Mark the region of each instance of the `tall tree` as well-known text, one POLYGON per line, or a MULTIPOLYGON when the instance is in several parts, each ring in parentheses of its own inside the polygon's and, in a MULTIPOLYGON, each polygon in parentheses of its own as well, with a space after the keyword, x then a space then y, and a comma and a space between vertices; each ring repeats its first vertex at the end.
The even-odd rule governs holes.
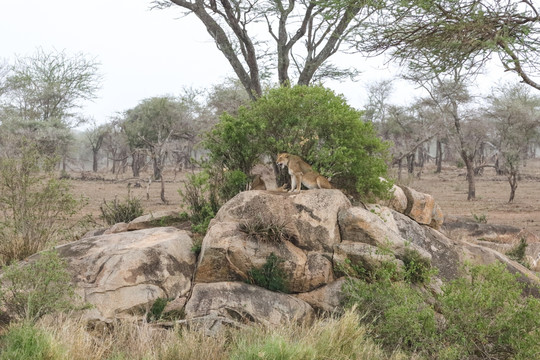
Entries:
POLYGON ((82 54, 69 55, 64 52, 55 52, 47 53, 40 49, 30 56, 17 58, 14 63, 10 66, 0 93, 0 105, 3 111, 3 120, 2 125, 8 125, 12 131, 33 138, 40 143, 41 151, 56 152, 67 148, 69 128, 77 124, 81 118, 77 116, 77 110, 82 106, 84 101, 91 100, 95 98, 100 85, 100 76, 98 72, 99 63, 82 54))
POLYGON ((357 45, 359 49, 374 52, 381 52, 389 50, 394 58, 407 61, 426 56, 431 59, 435 73, 450 72, 454 69, 468 68, 472 73, 482 69, 486 63, 497 56, 505 70, 516 73, 523 82, 535 88, 540 89, 538 80, 540 61, 540 8, 535 0, 404 0, 387 2, 378 17, 371 17, 373 21, 367 29, 368 35, 357 45))
POLYGON ((489 98, 489 105, 486 111, 487 115, 493 122, 495 126, 496 145, 499 151, 500 157, 508 179, 510 187, 510 191, 509 202, 513 202, 518 185, 519 174, 523 161, 526 157, 531 140, 537 137, 539 132, 538 127, 540 124, 540 97, 532 95, 529 90, 522 85, 518 84, 505 84, 494 89, 493 93, 489 98))
POLYGON ((96 124, 95 120, 91 120, 91 124, 89 128, 84 132, 92 151, 93 163, 92 169, 94 173, 98 171, 98 154, 103 144, 103 142, 107 134, 108 130, 108 125, 100 125, 96 124))
POLYGON ((363 22, 374 10, 372 2, 352 0, 330 1, 257 0, 253 1, 221 0, 153 0, 155 7, 162 8, 177 6, 183 9, 185 13, 197 16, 230 64, 238 78, 252 99, 260 97, 263 91, 262 81, 275 71, 279 85, 299 84, 306 85, 324 78, 338 79, 356 74, 354 70, 338 68, 326 61, 341 48, 343 44, 362 33, 354 31, 360 28, 363 22))

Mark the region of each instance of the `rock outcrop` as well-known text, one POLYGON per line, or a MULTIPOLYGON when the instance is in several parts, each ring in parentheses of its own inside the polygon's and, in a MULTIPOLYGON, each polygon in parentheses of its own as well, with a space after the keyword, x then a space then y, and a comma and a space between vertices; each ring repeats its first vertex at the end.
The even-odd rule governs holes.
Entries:
POLYGON ((367 269, 374 268, 385 262, 393 262, 402 267, 408 251, 412 251, 439 269, 438 279, 451 280, 458 276, 464 261, 484 264, 502 260, 511 271, 522 274, 522 281, 538 284, 538 279, 532 272, 493 249, 457 238, 450 238, 438 230, 442 224, 440 209, 430 195, 396 187, 390 207, 375 205, 355 208, 339 190, 313 190, 291 193, 264 191, 243 191, 223 206, 211 223, 197 259, 192 249, 193 243, 190 232, 173 227, 145 228, 162 223, 153 217, 139 220, 133 225, 124 224, 57 248, 60 255, 66 260, 77 290, 83 300, 94 306, 86 312, 88 318, 106 320, 124 316, 141 316, 158 297, 170 300, 168 308, 184 315, 184 322, 216 329, 223 325, 241 325, 248 322, 275 325, 290 321, 310 322, 317 312, 334 312, 344 300, 342 290, 345 279, 339 269, 344 262, 367 269), (263 268, 272 254, 280 259, 289 294, 269 291, 253 284, 253 270, 263 268))
POLYGON ((105 320, 142 312, 158 298, 175 298, 186 296, 191 290, 193 273, 195 269, 196 257, 191 250, 192 240, 187 232, 171 227, 164 227, 91 237, 57 247, 58 254, 67 261, 68 269, 73 275, 73 282, 78 293, 85 302, 94 306, 88 313, 88 317, 105 320))

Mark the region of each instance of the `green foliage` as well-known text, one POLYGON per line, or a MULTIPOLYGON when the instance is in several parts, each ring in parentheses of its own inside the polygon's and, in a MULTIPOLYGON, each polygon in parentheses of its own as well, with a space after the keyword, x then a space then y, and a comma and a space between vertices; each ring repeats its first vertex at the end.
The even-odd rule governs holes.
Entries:
POLYGON ((459 278, 444 286, 443 293, 436 298, 429 301, 425 297, 424 292, 406 282, 392 280, 390 276, 383 276, 374 282, 368 282, 350 277, 343 288, 347 298, 347 304, 366 311, 362 319, 369 327, 372 334, 386 349, 393 350, 397 348, 436 359, 529 359, 537 357, 540 350, 540 320, 536 315, 540 310, 540 300, 529 296, 524 296, 524 285, 517 280, 518 275, 513 275, 507 271, 504 264, 499 263, 487 266, 469 266, 464 277, 459 278), (444 323, 436 324, 434 305, 445 319, 444 323))
POLYGON ((459 354, 454 359, 464 358, 515 359, 529 359, 536 358, 540 352, 540 319, 537 315, 540 311, 540 302, 537 298, 523 296, 524 285, 517 280, 518 275, 514 275, 507 271, 505 265, 500 263, 487 266, 470 266, 467 270, 467 276, 454 281, 444 287, 444 294, 441 298, 441 310, 447 321, 446 328, 444 334, 446 340, 455 344, 454 350, 459 354))
POLYGON ((372 283, 350 278, 344 287, 350 306, 356 306, 367 313, 362 320, 371 325, 371 334, 382 343, 386 348, 391 349, 398 347, 412 352, 416 352, 434 342, 437 334, 434 310, 428 305, 422 295, 414 289, 408 283, 400 282, 393 282, 385 280, 372 283))
POLYGON ((16 260, 20 260, 49 246, 60 236, 65 229, 66 223, 82 206, 84 202, 76 200, 71 194, 69 184, 64 180, 59 180, 55 177, 54 166, 57 159, 47 157, 40 153, 36 146, 21 140, 21 148, 9 158, 0 159, 0 207, 2 211, 0 215, 0 263, 6 264, 16 260))
POLYGON ((478 215, 473 213, 472 215, 474 220, 476 223, 480 223, 484 224, 487 223, 487 218, 486 214, 482 214, 478 215))
POLYGON ((164 298, 157 298, 152 305, 148 313, 147 314, 147 320, 148 322, 161 320, 163 312, 168 302, 168 300, 164 298))
POLYGON ((54 343, 51 337, 44 331, 35 327, 32 323, 22 322, 24 323, 10 327, 6 334, 0 336, 0 360, 56 360, 63 357, 60 351, 54 343))
POLYGON ((323 175, 330 177, 334 186, 350 193, 365 196, 386 194, 391 184, 379 180, 386 175, 387 145, 379 140, 372 125, 361 120, 361 113, 346 104, 344 98, 320 86, 296 86, 271 89, 263 96, 249 106, 239 109, 237 116, 224 115, 206 139, 204 145, 210 151, 209 162, 231 170, 238 170, 248 174, 256 163, 264 156, 274 159, 278 152, 287 152, 301 156, 323 175))
POLYGON ((506 254, 509 258, 527 267, 529 267, 525 259, 526 250, 528 246, 528 245, 525 238, 521 237, 520 240, 519 244, 518 244, 512 249, 508 252, 506 254))
POLYGON ((187 203, 191 214, 190 218, 192 225, 192 230, 196 233, 205 234, 211 219, 213 218, 219 209, 218 197, 216 193, 216 187, 211 185, 209 171, 202 171, 201 173, 189 175, 184 183, 184 189, 178 191, 183 200, 187 203))
POLYGON ((223 177, 223 181, 219 189, 219 195, 222 202, 224 202, 230 199, 240 192, 245 190, 249 182, 249 178, 244 172, 237 170, 233 170, 224 172, 223 177))
POLYGON ((132 197, 130 192, 128 189, 128 194, 126 198, 123 202, 118 200, 116 197, 113 201, 108 202, 104 199, 102 204, 100 205, 101 217, 108 225, 113 225, 122 222, 128 223, 136 218, 142 216, 144 211, 140 199, 132 197))
POLYGON ((271 253, 267 258, 265 264, 260 269, 254 268, 247 273, 249 277, 248 282, 255 285, 274 291, 288 293, 287 284, 287 275, 282 266, 284 260, 280 258, 273 253, 271 253))
POLYGON ((419 252, 410 248, 407 248, 402 258, 402 260, 405 266, 404 275, 404 281, 415 284, 428 284, 430 281, 432 276, 437 273, 436 269, 432 267, 430 261, 426 258, 421 256, 419 252))
POLYGON ((66 264, 55 251, 48 251, 40 254, 27 264, 14 264, 3 267, 3 274, 0 280, 0 303, 6 310, 7 314, 29 321, 34 321, 46 314, 64 310, 74 309, 75 294, 71 284, 71 278, 66 268, 66 264))

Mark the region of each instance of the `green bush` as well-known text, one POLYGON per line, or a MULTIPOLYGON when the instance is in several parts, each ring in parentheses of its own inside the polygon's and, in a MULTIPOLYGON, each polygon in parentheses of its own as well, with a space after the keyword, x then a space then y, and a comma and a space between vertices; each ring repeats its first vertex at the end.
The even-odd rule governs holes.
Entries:
POLYGON ((184 189, 178 191, 183 200, 187 203, 191 214, 190 217, 193 232, 204 235, 206 232, 210 222, 218 211, 220 206, 216 189, 211 183, 210 173, 207 171, 203 171, 199 173, 188 175, 187 179, 184 183, 184 189))
POLYGON ((260 269, 254 268, 247 273, 249 277, 248 282, 255 285, 274 291, 288 293, 287 279, 287 275, 282 266, 283 260, 273 253, 271 253, 267 258, 265 264, 260 269))
POLYGON ((108 202, 104 200, 100 206, 101 214, 101 218, 109 225, 113 225, 122 222, 128 223, 138 217, 142 216, 144 212, 140 199, 132 197, 129 190, 126 198, 123 202, 118 200, 116 197, 113 201, 108 202))
POLYGON ((431 266, 429 259, 422 257, 419 252, 410 248, 407 248, 402 258, 405 267, 404 272, 404 278, 406 282, 413 283, 425 284, 429 283, 433 275, 437 274, 437 270, 431 266))
POLYGON ((8 315, 13 316, 30 321, 34 321, 46 314, 58 311, 64 311, 76 308, 75 303, 76 298, 70 281, 71 279, 64 262, 55 251, 48 251, 40 254, 27 264, 14 264, 4 267, 2 276, 0 280, 0 304, 5 308, 8 315))
POLYGON ((517 245, 505 254, 509 257, 509 258, 523 265, 528 268, 530 266, 529 265, 525 259, 526 251, 528 245, 525 238, 522 237, 517 245))
POLYGON ((236 195, 240 192, 245 190, 249 182, 248 176, 243 172, 239 170, 234 170, 230 171, 225 171, 223 175, 223 181, 219 189, 219 194, 221 202, 223 203, 227 201, 236 195))
POLYGON ((64 357, 59 348, 54 345, 54 342, 50 336, 42 330, 35 327, 29 323, 24 322, 10 327, 6 334, 0 336, 0 360, 56 360, 64 357))
POLYGON ((434 309, 427 304, 423 296, 407 283, 384 280, 372 283, 368 283, 361 280, 350 278, 346 283, 344 290, 347 296, 349 306, 355 306, 365 312, 363 319, 370 327, 371 334, 386 348, 392 350, 398 348, 413 352, 420 352, 436 343, 437 331, 434 309))
POLYGON ((523 296, 524 284, 518 281, 518 275, 514 275, 507 271, 505 265, 500 263, 487 266, 471 266, 467 268, 467 276, 458 279, 445 286, 443 295, 440 300, 442 312, 446 319, 447 323, 444 334, 446 340, 454 344, 453 351, 456 355, 454 359, 469 358, 502 359, 530 359, 537 358, 540 351, 540 300, 529 296, 523 296))
POLYGON ((83 202, 77 200, 72 196, 68 182, 55 178, 54 166, 57 159, 46 157, 38 151, 36 146, 30 145, 23 141, 18 153, 10 158, 0 158, 0 165, 0 218, 0 264, 8 264, 16 260, 21 260, 33 254, 50 246, 61 238, 67 226, 67 221, 83 206, 83 202))
POLYGON ((240 108, 237 116, 225 114, 204 141, 204 146, 210 151, 209 158, 210 163, 229 170, 238 170, 248 175, 256 163, 264 157, 274 160, 278 152, 288 152, 302 157, 323 175, 330 177, 334 186, 355 195, 361 195, 365 197, 386 195, 391 183, 381 182, 379 178, 386 176, 388 155, 387 151, 388 145, 379 140, 371 123, 361 121, 362 113, 347 105, 344 98, 321 86, 295 86, 271 89, 259 99, 248 106, 240 108))

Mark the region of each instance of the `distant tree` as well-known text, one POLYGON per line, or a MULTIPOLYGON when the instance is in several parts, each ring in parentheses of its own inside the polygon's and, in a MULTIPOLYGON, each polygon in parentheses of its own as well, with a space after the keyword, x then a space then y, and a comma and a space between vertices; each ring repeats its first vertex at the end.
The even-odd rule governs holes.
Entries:
POLYGON ((183 9, 186 14, 193 14, 202 22, 220 50, 226 58, 251 99, 256 99, 263 94, 263 83, 273 72, 277 72, 277 81, 282 87, 295 84, 306 85, 326 79, 340 79, 356 75, 355 69, 341 69, 329 63, 328 59, 346 45, 348 41, 354 40, 363 33, 359 31, 365 19, 373 13, 375 2, 343 1, 265 1, 248 2, 227 0, 214 1, 192 0, 154 0, 155 7, 162 8, 177 6, 183 9))
POLYGON ((392 156, 392 164, 398 165, 398 179, 401 179, 401 172, 403 165, 403 160, 406 160, 408 173, 412 174, 414 170, 414 163, 416 159, 416 154, 423 154, 423 149, 424 145, 438 135, 440 131, 440 125, 429 106, 420 101, 409 107, 390 106, 387 111, 386 120, 380 127, 380 134, 383 134, 383 139, 392 142, 394 146, 390 149, 392 156))
POLYGON ((189 124, 194 122, 195 120, 187 99, 166 96, 164 97, 155 97, 143 100, 134 108, 126 111, 121 126, 128 139, 132 148, 140 148, 148 150, 153 161, 154 177, 157 180, 161 179, 161 175, 169 149, 172 140, 183 137, 191 139, 193 131, 189 124))
POLYGON ((93 172, 98 172, 98 153, 102 146, 108 131, 108 125, 98 125, 95 120, 91 120, 91 124, 89 128, 85 132, 86 139, 87 139, 92 151, 93 164, 92 168, 93 172))
MULTIPOLYGON (((113 161, 111 171, 113 174, 117 173, 120 167, 117 165, 127 160, 129 153, 129 149, 128 140, 126 134, 122 131, 122 127, 120 125, 121 120, 117 118, 113 118, 106 126, 107 131, 104 138, 102 147, 107 150, 107 168, 109 168, 109 160, 113 161)), ((137 175, 133 175, 138 177, 138 172, 137 175)), ((137 172, 139 169, 137 166, 137 172)))
POLYGON ((371 17, 372 22, 365 28, 366 35, 356 44, 359 49, 378 53, 389 50, 394 59, 409 61, 413 60, 413 65, 418 66, 423 64, 414 62, 417 58, 429 58, 433 74, 450 73, 456 69, 468 68, 468 72, 475 73, 484 67, 494 56, 498 57, 505 70, 516 73, 523 82, 539 90, 540 84, 536 79, 540 63, 539 43, 540 29, 540 9, 537 2, 526 0, 406 0, 402 1, 387 1, 377 17, 371 17))
POLYGON ((438 74, 431 82, 423 83, 424 88, 429 92, 429 98, 424 99, 424 103, 429 104, 434 108, 438 110, 443 120, 447 127, 449 136, 455 144, 457 150, 465 166, 467 172, 468 190, 467 200, 474 200, 476 196, 475 175, 475 162, 487 137, 486 128, 481 116, 474 111, 465 107, 472 99, 467 87, 466 78, 456 70, 451 78, 444 78, 438 74))
POLYGON ((538 137, 539 132, 538 128, 540 124, 540 97, 531 94, 529 89, 520 84, 505 84, 494 89, 492 95, 488 98, 489 102, 488 108, 486 109, 487 115, 494 123, 496 130, 496 143, 502 162, 502 166, 506 171, 510 187, 510 191, 509 202, 513 202, 518 185, 519 175, 520 169, 527 154, 530 142, 534 139, 538 137))
POLYGON ((40 144, 41 150, 50 153, 60 152, 66 149, 69 138, 69 128, 78 124, 81 118, 77 116, 76 110, 80 108, 84 101, 91 100, 95 98, 100 85, 99 64, 94 60, 89 60, 84 54, 68 55, 64 52, 56 52, 46 53, 41 49, 31 56, 17 58, 13 65, 9 66, 0 95, 0 105, 2 109, 3 118, 2 125, 8 125, 8 130, 22 136, 33 138, 40 144))

